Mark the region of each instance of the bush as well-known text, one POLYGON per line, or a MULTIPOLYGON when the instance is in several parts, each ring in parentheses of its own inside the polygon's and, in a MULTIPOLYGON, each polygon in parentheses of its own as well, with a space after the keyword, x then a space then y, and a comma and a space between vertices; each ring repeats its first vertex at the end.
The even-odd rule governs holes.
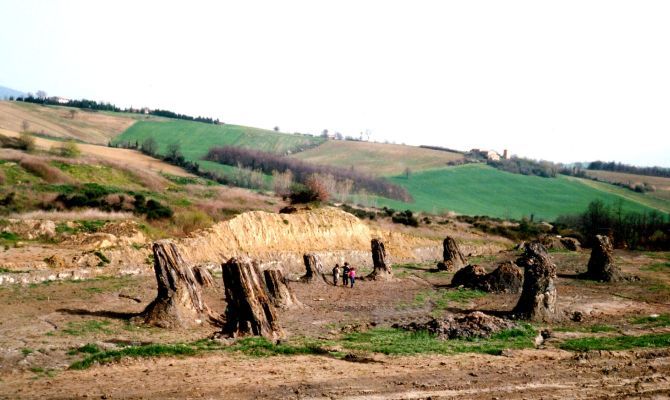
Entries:
POLYGON ((180 227, 183 233, 187 234, 197 230, 206 228, 212 225, 213 219, 206 213, 202 211, 199 210, 187 211, 175 213, 174 222, 178 227, 180 227))
POLYGON ((26 132, 22 132, 24 133, 21 133, 18 142, 18 148, 25 151, 30 152, 34 151, 35 147, 35 140, 33 136, 26 132))
POLYGON ((70 178, 58 169, 49 165, 40 159, 32 157, 27 157, 22 159, 19 163, 20 166, 27 171, 41 178, 49 183, 67 183, 72 182, 70 178))
POLYGON ((73 140, 69 140, 60 146, 59 152, 62 157, 75 158, 80 156, 81 152, 77 144, 73 140))
POLYGON ((396 213, 392 217, 392 222, 414 227, 418 227, 419 223, 416 217, 414 217, 411 210, 404 210, 406 211, 396 213))

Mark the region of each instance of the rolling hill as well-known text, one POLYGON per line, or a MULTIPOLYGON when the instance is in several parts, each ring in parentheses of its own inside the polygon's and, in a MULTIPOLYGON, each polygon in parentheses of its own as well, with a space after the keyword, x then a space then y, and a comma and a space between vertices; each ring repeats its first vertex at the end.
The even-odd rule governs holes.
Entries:
MULTIPOLYGON (((70 108, 0 101, 0 127, 13 132, 21 131, 22 120, 30 121, 31 130, 62 138, 74 138, 84 142, 105 144, 110 140, 114 143, 139 143, 152 136, 159 144, 159 153, 165 153, 170 143, 179 143, 186 159, 199 162, 201 169, 226 174, 233 172, 237 168, 201 160, 212 146, 233 145, 284 154, 309 162, 353 168, 379 176, 386 176, 394 182, 407 188, 415 199, 415 203, 403 203, 379 198, 377 204, 395 208, 430 212, 453 211, 464 214, 516 218, 532 215, 538 218, 552 220, 559 215, 579 213, 594 199, 600 199, 610 204, 620 202, 625 209, 639 211, 655 209, 670 213, 670 201, 659 195, 667 192, 663 184, 658 192, 642 194, 603 182, 562 176, 552 179, 506 173, 484 165, 468 165, 457 167, 446 167, 447 163, 464 157, 458 153, 401 145, 347 141, 332 141, 308 135, 287 134, 256 128, 234 125, 218 125, 156 117, 137 114, 78 111, 74 119, 70 117, 70 108), (407 167, 412 171, 408 180, 403 173, 407 167)), ((140 153, 128 150, 91 146, 86 152, 106 157, 122 157, 115 161, 139 160, 140 153), (109 154, 101 154, 108 150, 120 150, 109 154)), ((151 164, 150 157, 143 156, 138 166, 151 164)), ((617 179, 634 180, 635 176, 622 176, 617 179)))
POLYGON ((319 146, 293 155, 295 157, 308 162, 353 168, 379 176, 389 176, 401 174, 408 168, 413 172, 429 169, 444 167, 451 161, 462 159, 463 155, 459 153, 435 150, 412 146, 364 142, 331 140, 319 146))
MULTIPOLYGON (((415 203, 405 203, 378 198, 378 204, 400 209, 407 209, 437 213, 447 211, 453 211, 461 214, 494 216, 494 217, 519 219, 525 216, 534 215, 535 219, 552 220, 562 214, 576 214, 584 211, 590 201, 599 199, 608 204, 615 204, 621 202, 623 209, 633 211, 650 211, 654 208, 644 203, 641 196, 623 196, 619 193, 594 186, 591 181, 561 176, 554 178, 547 178, 514 174, 498 170, 482 164, 471 164, 427 171, 412 174, 408 180, 403 176, 392 177, 392 181, 407 188, 415 199, 415 203)), ((619 189, 611 185, 602 184, 612 188, 619 189)))

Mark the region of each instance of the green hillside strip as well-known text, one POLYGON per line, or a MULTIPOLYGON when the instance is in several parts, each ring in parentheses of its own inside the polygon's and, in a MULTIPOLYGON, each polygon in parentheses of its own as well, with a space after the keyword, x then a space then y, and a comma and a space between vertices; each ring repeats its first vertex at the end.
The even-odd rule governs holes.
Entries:
POLYGON ((318 145, 323 142, 323 138, 311 136, 285 134, 267 130, 235 125, 218 125, 186 121, 170 120, 166 122, 139 121, 133 125, 122 134, 114 139, 113 143, 137 142, 141 144, 147 138, 152 137, 159 143, 159 153, 164 154, 169 144, 176 142, 180 144, 182 153, 187 160, 198 161, 214 146, 223 146, 227 145, 244 147, 283 154, 287 152, 297 152, 318 145))
POLYGON ((640 203, 649 207, 657 209, 670 214, 670 201, 665 200, 656 196, 654 192, 644 193, 646 194, 639 193, 607 183, 595 181, 589 179, 571 178, 579 181, 596 189, 617 195, 638 203, 640 203))
POLYGON ((472 215, 486 215, 495 217, 520 219, 525 216, 535 215, 535 219, 553 220, 560 215, 582 213, 591 201, 599 199, 608 204, 614 204, 620 201, 624 210, 640 212, 651 211, 651 208, 629 198, 622 197, 612 192, 601 190, 587 184, 582 180, 560 176, 556 178, 547 178, 514 174, 498 170, 488 166, 479 164, 471 164, 461 166, 421 172, 411 175, 408 180, 403 176, 392 177, 391 181, 406 187, 416 201, 410 204, 378 198, 379 206, 387 206, 398 209, 408 209, 431 212, 454 211, 461 214, 472 215))

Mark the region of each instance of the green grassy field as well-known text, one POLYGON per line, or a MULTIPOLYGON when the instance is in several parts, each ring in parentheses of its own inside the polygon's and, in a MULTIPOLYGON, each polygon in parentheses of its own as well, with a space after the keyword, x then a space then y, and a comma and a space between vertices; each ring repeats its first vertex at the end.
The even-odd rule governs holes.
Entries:
MULTIPOLYGON (((164 153, 170 143, 179 143, 185 158, 192 161, 198 161, 214 146, 230 145, 250 148, 282 154, 289 152, 295 152, 318 145, 325 140, 320 137, 286 134, 256 128, 234 125, 217 125, 186 121, 170 120, 165 122, 155 122, 139 121, 113 140, 113 143, 136 142, 141 143, 147 138, 152 137, 159 143, 159 153, 164 153)), ((207 163, 202 166, 208 169, 215 169, 211 164, 207 163)))
POLYGON ((638 200, 633 195, 624 197, 613 191, 600 190, 584 180, 560 176, 556 178, 545 178, 508 173, 480 164, 471 164, 462 166, 414 173, 408 180, 403 176, 392 177, 391 181, 406 187, 416 201, 410 204, 384 199, 378 199, 379 206, 388 206, 397 209, 407 209, 431 212, 454 211, 458 213, 470 215, 487 215, 497 217, 518 219, 533 214, 536 220, 541 219, 550 221, 563 214, 575 214, 583 212, 591 201, 599 199, 608 204, 614 204, 621 201, 623 209, 640 212, 653 210, 649 206, 638 200))

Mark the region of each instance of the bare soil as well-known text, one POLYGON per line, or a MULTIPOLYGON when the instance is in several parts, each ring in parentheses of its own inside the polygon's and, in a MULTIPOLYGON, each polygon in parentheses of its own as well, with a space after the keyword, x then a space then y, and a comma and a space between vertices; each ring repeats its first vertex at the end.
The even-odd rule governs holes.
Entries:
MULTIPOLYGON (((505 350, 500 356, 479 354, 391 356, 374 353, 351 359, 317 355, 254 357, 237 353, 218 351, 187 357, 125 359, 79 371, 66 369, 82 355, 67 355, 70 350, 91 342, 112 350, 120 343, 184 343, 208 337, 216 328, 210 327, 188 330, 167 330, 130 325, 127 318, 139 312, 155 297, 156 280, 148 274, 86 281, 0 287, 0 399, 31 398, 122 398, 145 399, 230 398, 305 399, 309 398, 384 399, 468 398, 479 399, 508 398, 547 399, 570 398, 670 398, 670 348, 574 353, 557 348, 565 338, 595 335, 583 328, 596 325, 610 325, 615 331, 597 335, 631 335, 669 331, 668 327, 647 328, 630 323, 634 317, 670 313, 670 272, 649 270, 649 266, 668 260, 668 254, 616 251, 616 258, 625 274, 637 275, 641 280, 607 284, 578 280, 575 273, 585 271, 589 252, 550 254, 558 267, 557 289, 559 310, 566 317, 579 310, 584 316, 582 323, 566 319, 551 325, 553 336, 539 349, 505 350)), ((428 291, 445 291, 453 273, 433 272, 428 264, 395 268, 397 279, 390 282, 357 282, 355 288, 290 283, 305 308, 280 312, 280 320, 289 337, 336 338, 348 331, 365 330, 371 325, 384 327, 429 316, 478 310, 496 312, 511 310, 519 295, 491 294, 466 302, 453 301, 441 309, 432 301, 417 301, 417 296, 428 291)), ((225 308, 220 274, 215 276, 216 286, 205 289, 206 302, 221 313, 225 308)), ((489 271, 498 263, 516 256, 508 252, 477 261, 489 271)))

